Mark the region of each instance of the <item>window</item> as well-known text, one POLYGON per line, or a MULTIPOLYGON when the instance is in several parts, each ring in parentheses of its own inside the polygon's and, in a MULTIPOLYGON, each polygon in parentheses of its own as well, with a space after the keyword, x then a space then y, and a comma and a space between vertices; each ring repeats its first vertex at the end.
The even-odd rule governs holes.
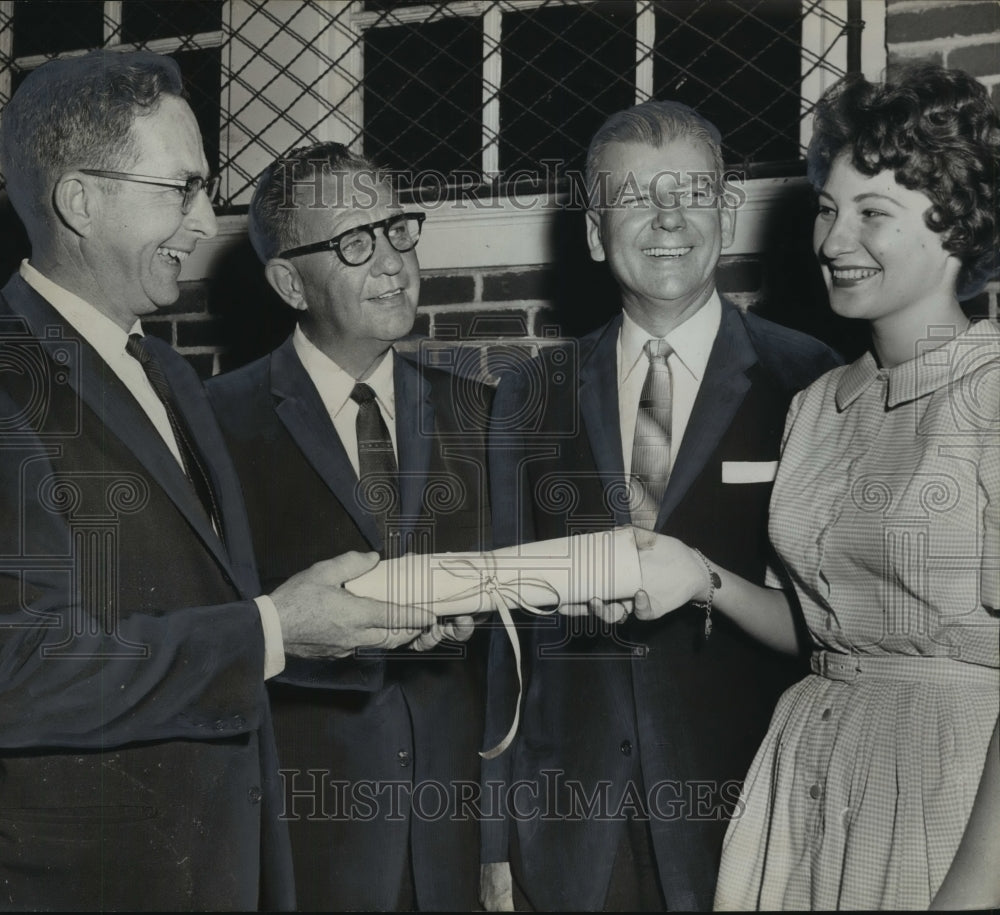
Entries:
MULTIPOLYGON (((810 134, 810 109, 822 90, 851 66, 878 77, 884 65, 885 0, 434 0, 422 3, 393 0, 185 0, 181 2, 74 0, 61 2, 0 0, 0 103, 26 72, 52 56, 97 46, 144 47, 174 55, 181 64, 211 162, 223 171, 222 202, 224 238, 246 230, 240 219, 261 169, 290 147, 327 140, 348 143, 411 179, 418 202, 439 199, 452 203, 435 212, 420 249, 426 266, 544 263, 550 241, 538 202, 556 202, 568 187, 567 175, 580 168, 591 133, 610 112, 650 97, 672 97, 690 103, 716 122, 724 136, 727 163, 755 178, 801 174, 801 155, 810 134)), ((750 205, 765 210, 770 186, 761 179, 750 195, 750 205)))
POLYGON ((97 48, 144 48, 171 55, 180 65, 189 99, 203 134, 208 161, 213 169, 220 165, 219 127, 222 50, 223 43, 222 20, 224 4, 221 0, 186 0, 177 3, 166 0, 131 0, 127 2, 105 2, 94 0, 17 0, 0 4, 0 62, 3 66, 0 78, 0 101, 5 102, 29 72, 51 58, 97 48))
POLYGON ((475 186, 477 193, 505 197, 518 190, 557 190, 559 173, 580 167, 590 135, 610 112, 646 98, 668 96, 694 105, 717 123, 726 139, 726 162, 755 175, 796 173, 808 135, 810 107, 826 85, 847 71, 848 61, 864 61, 868 73, 878 74, 883 64, 884 0, 470 0, 423 2, 356 0, 350 2, 241 0, 229 4, 233 47, 224 84, 231 98, 228 124, 232 203, 246 203, 254 178, 273 156, 292 146, 331 138, 360 149, 412 180, 451 185, 452 195, 475 186))
POLYGON ((721 128, 726 162, 750 173, 794 173, 803 152, 802 119, 813 99, 812 75, 842 76, 862 39, 862 3, 826 3, 812 0, 679 0, 629 2, 597 0, 503 0, 482 3, 418 4, 368 0, 352 5, 348 24, 362 46, 358 135, 366 152, 382 163, 417 176, 429 170, 449 176, 472 171, 497 194, 511 189, 511 175, 551 190, 558 170, 580 170, 589 138, 609 113, 650 97, 667 97, 693 105, 721 128))
POLYGON ((424 6, 418 19, 413 8, 369 1, 353 20, 363 39, 363 144, 366 152, 396 168, 420 172, 431 169, 448 174, 469 169, 500 177, 495 183, 502 191, 505 176, 518 175, 520 188, 533 173, 540 185, 553 182, 555 162, 565 169, 580 170, 589 138, 608 114, 648 97, 670 97, 696 107, 723 129, 726 162, 743 165, 798 158, 803 4, 798 0, 705 3, 686 0, 654 4, 646 2, 510 2, 482 5, 424 6))

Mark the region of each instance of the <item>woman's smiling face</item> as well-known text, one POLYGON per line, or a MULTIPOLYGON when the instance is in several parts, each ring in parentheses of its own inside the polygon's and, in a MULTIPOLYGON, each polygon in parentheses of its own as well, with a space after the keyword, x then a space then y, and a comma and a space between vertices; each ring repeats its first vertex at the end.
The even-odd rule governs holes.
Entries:
POLYGON ((832 309, 844 317, 865 319, 873 322, 908 311, 932 318, 937 310, 956 301, 956 281, 961 264, 958 258, 943 249, 944 235, 930 230, 924 216, 933 205, 927 194, 899 185, 890 169, 868 177, 856 169, 845 152, 835 159, 819 196, 819 210, 814 224, 813 243, 828 290, 832 309))

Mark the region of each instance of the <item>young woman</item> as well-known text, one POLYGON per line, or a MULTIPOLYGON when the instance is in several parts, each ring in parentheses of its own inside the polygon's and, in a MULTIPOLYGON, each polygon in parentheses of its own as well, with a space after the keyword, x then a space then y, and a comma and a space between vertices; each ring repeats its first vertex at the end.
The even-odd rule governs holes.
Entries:
POLYGON ((1000 905, 1000 761, 997 724, 1000 705, 1000 331, 993 321, 969 322, 959 301, 999 273, 1000 122, 984 88, 962 72, 923 66, 886 85, 851 77, 828 92, 818 107, 808 162, 820 198, 813 241, 835 312, 870 322, 872 349, 854 364, 830 371, 792 403, 771 504, 770 534, 783 567, 762 590, 718 568, 713 588, 703 559, 678 541, 660 537, 642 556, 646 590, 635 598, 636 616, 651 619, 691 599, 705 601, 772 646, 796 651, 795 603, 800 606, 812 638, 812 674, 784 693, 745 783, 743 796, 727 833, 716 897, 718 909, 841 909, 990 907, 1000 905))

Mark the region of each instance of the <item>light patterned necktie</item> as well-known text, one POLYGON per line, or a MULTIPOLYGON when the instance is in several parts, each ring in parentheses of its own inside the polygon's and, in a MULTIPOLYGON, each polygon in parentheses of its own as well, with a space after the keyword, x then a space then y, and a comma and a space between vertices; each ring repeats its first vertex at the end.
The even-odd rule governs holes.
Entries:
POLYGON ((630 503, 633 525, 651 530, 654 528, 668 482, 671 452, 672 388, 671 375, 667 360, 673 350, 664 339, 651 339, 646 342, 644 349, 650 363, 639 401, 632 452, 630 503))

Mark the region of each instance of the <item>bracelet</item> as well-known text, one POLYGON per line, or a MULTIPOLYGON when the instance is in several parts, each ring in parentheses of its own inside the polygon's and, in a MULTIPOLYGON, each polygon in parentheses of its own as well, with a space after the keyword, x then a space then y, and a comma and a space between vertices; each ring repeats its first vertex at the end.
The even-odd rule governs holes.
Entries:
POLYGON ((709 580, 709 592, 707 600, 703 601, 694 600, 690 602, 695 606, 704 609, 706 614, 704 628, 705 639, 712 634, 712 622, 711 615, 713 607, 713 602, 716 590, 720 588, 722 584, 721 579, 702 552, 696 548, 692 548, 693 552, 701 559, 707 571, 709 580))

